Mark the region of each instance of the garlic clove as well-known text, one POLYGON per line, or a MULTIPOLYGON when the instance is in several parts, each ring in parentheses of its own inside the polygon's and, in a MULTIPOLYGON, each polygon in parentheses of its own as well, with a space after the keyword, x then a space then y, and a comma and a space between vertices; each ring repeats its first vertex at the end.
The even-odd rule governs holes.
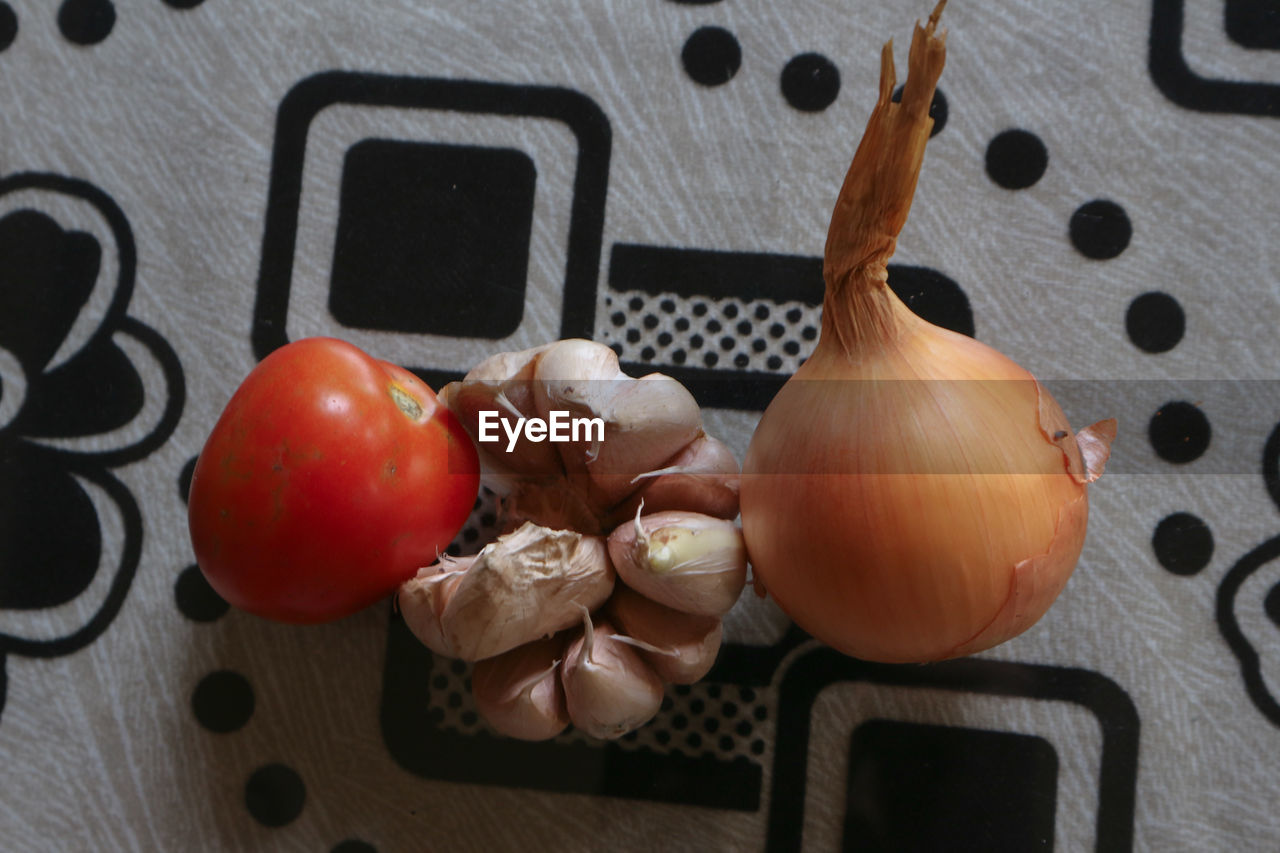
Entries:
POLYGON ((563 637, 558 635, 522 645, 500 655, 477 662, 473 668, 471 680, 473 697, 478 713, 499 733, 514 738, 533 741, 550 739, 568 727, 570 720, 559 676, 559 668, 565 643, 563 637))
POLYGON ((521 414, 527 416, 536 414, 536 405, 532 397, 531 384, 538 361, 551 344, 520 351, 499 353, 489 357, 469 371, 460 382, 452 382, 443 387, 438 397, 459 417, 470 416, 470 421, 464 419, 464 423, 475 422, 474 410, 481 407, 496 408, 509 414, 521 414))
POLYGON ((633 522, 621 525, 609 536, 608 549, 618 576, 630 587, 653 600, 683 612, 720 617, 734 606, 745 586, 747 567, 747 552, 741 531, 731 521, 689 512, 669 511, 646 516, 637 515, 633 522))
POLYGON ((595 500, 602 507, 610 507, 639 488, 631 481, 637 473, 661 467, 701 433, 701 412, 695 399, 678 381, 658 373, 635 379, 622 372, 615 351, 600 343, 572 338, 555 344, 539 358, 535 372, 534 395, 543 418, 555 410, 566 411, 570 418, 601 418, 604 426, 603 436, 558 444, 569 477, 586 474, 595 500))
POLYGON ((426 646, 435 652, 450 657, 457 657, 444 628, 442 618, 447 604, 454 594, 466 571, 475 561, 475 556, 460 558, 442 557, 438 563, 420 570, 415 577, 403 583, 396 594, 396 606, 410 631, 426 646))
POLYGON ((482 481, 494 491, 504 495, 517 491, 522 482, 560 476, 564 471, 557 450, 548 443, 528 441, 521 430, 513 445, 508 429, 518 431, 520 418, 541 417, 534 393, 534 379, 538 364, 555 343, 550 343, 519 351, 498 353, 484 360, 467 373, 461 382, 448 383, 439 396, 455 414, 475 441, 482 462, 482 481), (499 425, 489 432, 499 440, 491 443, 479 441, 481 411, 498 413, 499 425))
POLYGON ((556 344, 554 342, 523 350, 498 353, 487 358, 468 371, 464 378, 464 382, 504 382, 510 380, 528 380, 532 378, 538 362, 544 353, 556 344))
POLYGON ((725 519, 734 519, 739 513, 740 467, 731 450, 718 440, 702 432, 662 468, 640 474, 631 479, 640 488, 610 513, 614 525, 634 516, 641 503, 649 513, 673 510, 690 511, 725 519))
POLYGON ((642 656, 665 683, 692 684, 704 678, 715 662, 722 640, 722 623, 719 618, 682 612, 656 602, 622 584, 617 584, 607 607, 608 614, 626 636, 618 638, 639 648, 642 656))
POLYGON ((569 645, 562 664, 561 677, 569 716, 574 726, 593 738, 616 739, 650 721, 660 710, 664 692, 661 679, 633 647, 615 638, 616 628, 606 620, 593 624, 591 615, 583 610, 583 630, 569 645))
POLYGON ((651 374, 620 385, 601 413, 605 422, 605 436, 587 467, 593 488, 602 506, 613 506, 641 488, 634 480, 637 474, 665 467, 702 433, 701 411, 694 397, 680 382, 661 374, 651 374))
MULTIPOLYGON (((531 391, 541 417, 550 418, 552 412, 563 411, 571 418, 605 420, 610 401, 621 388, 634 381, 621 370, 616 353, 610 348, 597 342, 579 339, 569 339, 554 343, 539 361, 531 391)), ((595 431, 579 440, 559 443, 556 448, 562 460, 568 481, 585 493, 592 491, 588 466, 596 461, 604 444, 608 439, 608 424, 604 423, 604 436, 595 431)))
POLYGON ((534 392, 544 412, 555 406, 567 406, 584 409, 601 409, 603 401, 612 395, 611 383, 629 379, 621 369, 616 352, 608 346, 598 342, 582 339, 565 339, 550 344, 538 360, 532 377, 535 381, 534 392))
POLYGON ((416 635, 433 650, 469 661, 483 660, 576 624, 581 606, 598 607, 608 599, 614 584, 614 575, 602 537, 594 537, 567 530, 554 530, 527 523, 513 532, 499 537, 479 552, 456 582, 451 581, 447 596, 440 590, 433 596, 405 596, 402 589, 401 608, 411 627, 417 622, 426 622, 427 629, 416 635))
POLYGON ((517 489, 522 479, 540 480, 562 475, 563 468, 558 451, 549 443, 529 441, 521 428, 524 418, 539 417, 529 378, 534 361, 529 367, 508 380, 469 378, 446 385, 440 397, 459 420, 473 440, 481 458, 483 479, 486 486, 501 494, 509 494, 517 489), (481 441, 482 425, 487 426, 487 435, 492 441, 481 441))

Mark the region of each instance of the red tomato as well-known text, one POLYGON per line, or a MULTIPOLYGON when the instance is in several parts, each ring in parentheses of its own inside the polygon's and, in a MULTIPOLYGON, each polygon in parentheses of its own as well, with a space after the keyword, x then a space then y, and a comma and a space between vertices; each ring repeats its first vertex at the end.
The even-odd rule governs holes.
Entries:
POLYGON ((459 422, 422 381, 401 367, 375 359, 345 341, 311 337, 291 343, 270 354, 243 381, 213 429, 195 467, 189 495, 189 527, 197 562, 212 587, 232 605, 270 619, 298 623, 324 622, 346 616, 385 597, 448 546, 472 511, 479 486, 477 451, 459 422))

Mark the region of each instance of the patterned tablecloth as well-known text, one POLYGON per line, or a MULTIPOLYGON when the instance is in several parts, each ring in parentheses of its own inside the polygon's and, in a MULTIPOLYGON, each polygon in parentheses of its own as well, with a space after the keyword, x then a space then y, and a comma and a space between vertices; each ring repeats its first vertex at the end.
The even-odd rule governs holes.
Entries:
MULTIPOLYGON (((195 456, 239 379, 272 348, 306 335, 338 335, 439 385, 491 353, 579 335, 612 344, 630 371, 666 371, 697 391, 709 429, 742 455, 763 405, 815 344, 821 297, 820 256, 834 196, 875 97, 879 46, 891 36, 903 70, 911 24, 930 10, 913 2, 718 0, 310 0, 0 0, 0 846, 7 850, 1055 850, 1275 850, 1280 843, 1280 480, 1280 14, 1269 0, 955 0, 943 16, 950 50, 918 193, 890 277, 917 312, 990 343, 1045 381, 1077 427, 1114 414, 1121 428, 1108 474, 1092 488, 1092 524, 1082 560, 1059 602, 1031 632, 987 654, 934 666, 884 666, 842 657, 805 638, 772 604, 746 595, 726 620, 726 647, 706 681, 669 692, 662 713, 634 736, 606 745, 572 733, 534 745, 493 736, 473 709, 466 666, 431 656, 386 603, 331 625, 298 629, 228 609, 194 568, 184 502, 195 456)), ((492 504, 481 505, 459 542, 477 548, 492 525, 492 504)))

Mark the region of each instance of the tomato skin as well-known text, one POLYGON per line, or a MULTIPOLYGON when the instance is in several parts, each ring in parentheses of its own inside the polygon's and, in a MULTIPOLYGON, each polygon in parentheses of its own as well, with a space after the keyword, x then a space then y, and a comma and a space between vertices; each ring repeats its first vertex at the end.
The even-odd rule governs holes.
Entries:
POLYGON ((189 530, 198 565, 213 588, 232 605, 265 618, 292 623, 328 622, 349 615, 383 598, 445 550, 471 513, 480 484, 477 451, 460 423, 423 382, 403 368, 373 358, 349 343, 331 338, 306 338, 284 345, 259 363, 236 390, 212 431, 193 470, 188 506, 189 530))

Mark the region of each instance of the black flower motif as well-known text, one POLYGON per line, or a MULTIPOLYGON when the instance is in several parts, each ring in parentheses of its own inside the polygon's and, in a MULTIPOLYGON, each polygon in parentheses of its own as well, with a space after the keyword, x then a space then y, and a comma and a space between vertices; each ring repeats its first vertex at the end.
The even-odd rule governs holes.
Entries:
POLYGON ((0 685, 3 681, 3 659, 8 652, 41 658, 65 654, 92 642, 114 618, 129 590, 141 550, 142 518, 135 498, 110 469, 145 457, 168 439, 180 416, 185 394, 183 376, 176 354, 159 333, 126 314, 137 268, 132 232, 121 209, 101 190, 81 180, 50 174, 25 173, 0 178, 0 685))
MULTIPOLYGON (((1217 621, 1224 638, 1238 662, 1248 696, 1260 712, 1273 724, 1280 728, 1280 535, 1264 542, 1240 559, 1224 576, 1217 593, 1217 621)), ((1264 446, 1262 466, 1263 478, 1271 498, 1280 506, 1280 423, 1273 430, 1264 446)))

